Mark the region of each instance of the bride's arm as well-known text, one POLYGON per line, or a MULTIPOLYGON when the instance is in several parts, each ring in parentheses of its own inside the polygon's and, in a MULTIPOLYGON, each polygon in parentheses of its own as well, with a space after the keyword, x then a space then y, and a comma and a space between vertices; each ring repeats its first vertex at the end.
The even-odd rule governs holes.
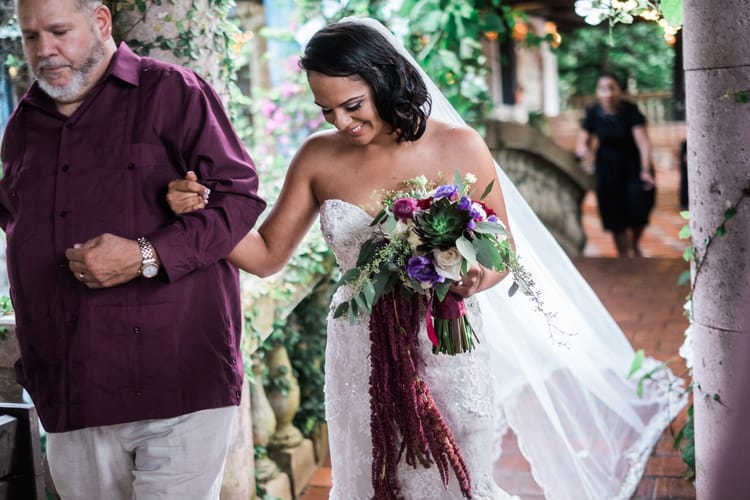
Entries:
POLYGON ((281 192, 270 213, 257 230, 253 230, 235 247, 227 258, 231 263, 244 270, 264 278, 282 269, 313 223, 318 213, 319 206, 311 190, 311 184, 299 175, 292 163, 281 192))
MULTIPOLYGON (((236 246, 227 257, 230 262, 241 269, 264 278, 277 272, 288 262, 294 250, 304 237, 317 215, 319 206, 312 191, 311 169, 303 167, 307 161, 312 160, 304 145, 290 164, 281 192, 269 214, 258 229, 251 230, 236 246)), ((170 208, 177 214, 183 214, 203 208, 206 202, 205 188, 190 176, 185 179, 170 182, 167 197, 170 208)))

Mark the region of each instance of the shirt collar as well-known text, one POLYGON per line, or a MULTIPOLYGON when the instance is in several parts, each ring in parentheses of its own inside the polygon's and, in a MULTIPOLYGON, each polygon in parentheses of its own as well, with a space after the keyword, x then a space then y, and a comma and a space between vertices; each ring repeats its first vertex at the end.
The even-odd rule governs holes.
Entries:
POLYGON ((107 71, 104 73, 103 80, 111 75, 121 80, 134 86, 138 86, 139 82, 141 57, 137 55, 128 47, 126 43, 121 42, 116 53, 115 53, 107 71))
MULTIPOLYGON (((128 47, 126 43, 121 42, 117 50, 114 54, 106 71, 94 88, 100 85, 104 82, 111 76, 118 78, 122 81, 134 86, 138 86, 139 82, 139 73, 141 57, 137 55, 128 47)), ((35 80, 21 100, 22 103, 27 102, 38 107, 45 107, 53 105, 52 99, 41 89, 35 80)))

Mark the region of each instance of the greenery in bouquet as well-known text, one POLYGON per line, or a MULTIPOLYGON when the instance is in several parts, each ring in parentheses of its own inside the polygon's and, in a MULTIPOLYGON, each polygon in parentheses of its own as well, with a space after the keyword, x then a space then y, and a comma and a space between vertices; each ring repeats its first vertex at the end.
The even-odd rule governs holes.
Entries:
POLYGON ((471 351, 475 345, 476 335, 467 317, 462 297, 449 291, 452 285, 459 282, 470 267, 479 264, 488 269, 512 272, 514 279, 513 291, 520 288, 530 293, 531 281, 520 265, 513 250, 504 224, 483 201, 492 189, 493 183, 487 186, 479 198, 472 198, 472 189, 477 177, 471 174, 464 176, 456 170, 452 183, 433 186, 422 176, 406 181, 404 191, 384 192, 381 210, 370 225, 378 228, 361 247, 356 266, 344 273, 338 285, 349 285, 352 290, 351 299, 340 304, 333 317, 346 316, 353 322, 360 312, 372 313, 373 304, 394 291, 407 298, 415 294, 422 295, 426 309, 427 330, 435 353, 456 354, 471 351))

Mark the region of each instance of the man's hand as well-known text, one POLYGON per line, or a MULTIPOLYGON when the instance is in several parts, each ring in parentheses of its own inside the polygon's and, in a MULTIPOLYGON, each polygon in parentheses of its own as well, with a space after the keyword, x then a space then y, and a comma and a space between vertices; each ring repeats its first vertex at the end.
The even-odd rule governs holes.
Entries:
POLYGON ((105 233, 66 250, 65 254, 69 262, 69 268, 77 279, 90 288, 104 288, 116 286, 130 281, 139 275, 141 263, 141 255, 137 241, 105 233))

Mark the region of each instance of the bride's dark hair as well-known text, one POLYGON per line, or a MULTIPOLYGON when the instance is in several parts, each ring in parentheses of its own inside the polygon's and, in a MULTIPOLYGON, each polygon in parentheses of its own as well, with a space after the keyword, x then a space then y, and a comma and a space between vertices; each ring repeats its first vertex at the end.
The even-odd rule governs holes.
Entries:
POLYGON ((358 23, 348 22, 338 22, 330 25, 316 32, 306 46, 300 65, 304 70, 317 72, 330 76, 356 77, 366 83, 372 88, 376 109, 381 119, 392 126, 399 142, 406 140, 411 141, 419 139, 424 132, 431 107, 431 100, 424 82, 416 69, 377 31, 358 23))

